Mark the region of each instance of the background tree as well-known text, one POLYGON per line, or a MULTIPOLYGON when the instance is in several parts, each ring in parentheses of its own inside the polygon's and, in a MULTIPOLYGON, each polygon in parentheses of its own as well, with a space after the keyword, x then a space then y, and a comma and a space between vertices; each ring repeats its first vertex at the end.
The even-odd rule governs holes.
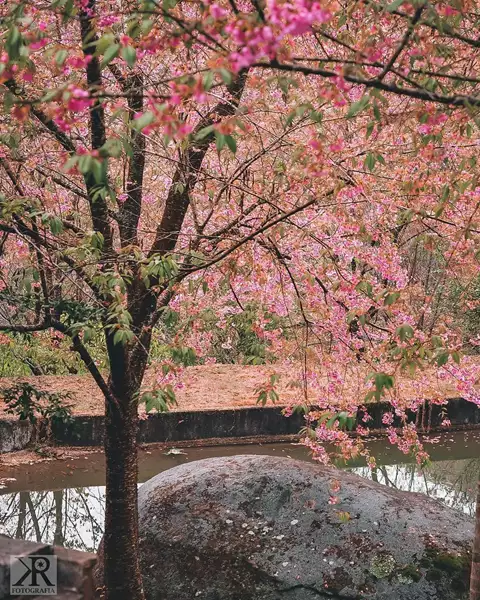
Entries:
MULTIPOLYGON (((454 293, 458 306, 475 308, 473 291, 478 277, 478 184, 476 175, 478 60, 478 15, 470 2, 340 2, 303 0, 256 2, 109 2, 58 0, 4 4, 2 9, 3 48, 0 65, 3 102, 0 166, 3 171, 0 222, 3 267, 2 330, 19 334, 46 332, 68 338, 105 396, 107 484, 104 549, 106 598, 143 598, 137 555, 136 474, 137 404, 142 398, 149 408, 165 409, 174 399, 172 362, 164 361, 159 382, 142 396, 141 389, 156 328, 181 317, 175 341, 185 361, 209 358, 212 324, 224 330, 229 313, 243 313, 253 302, 258 310, 250 328, 273 356, 280 354, 299 366, 299 401, 320 405, 321 410, 356 412, 361 403, 386 396, 399 416, 429 397, 441 401, 454 391, 476 402, 477 363, 460 355, 476 344, 476 334, 461 328, 456 311, 444 311, 454 293), (99 368, 92 342, 103 331, 107 371, 99 368), (415 398, 403 396, 405 371, 415 380, 415 398)), ((313 428, 308 442, 322 459, 322 440, 334 437, 346 454, 363 451, 339 429, 313 428)), ((398 442, 422 458, 423 449, 413 427, 398 442)))

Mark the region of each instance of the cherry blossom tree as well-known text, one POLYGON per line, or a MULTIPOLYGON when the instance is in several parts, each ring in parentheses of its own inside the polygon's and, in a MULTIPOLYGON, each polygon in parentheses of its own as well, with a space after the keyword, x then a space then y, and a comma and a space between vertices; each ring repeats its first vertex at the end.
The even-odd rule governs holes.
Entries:
MULTIPOLYGON (((3 4, 0 80, 4 106, 0 139, 2 263, 2 332, 45 332, 68 339, 105 396, 107 488, 104 547, 106 598, 136 600, 144 597, 138 563, 136 434, 138 401, 146 401, 148 409, 166 409, 174 400, 173 365, 165 361, 155 387, 142 395, 141 388, 158 325, 180 316, 187 355, 209 360, 213 326, 224 330, 230 317, 255 304, 254 332, 274 356, 283 356, 297 374, 298 401, 333 415, 333 426, 313 412, 306 442, 326 461, 323 441, 335 441, 346 455, 364 451, 362 437, 355 444, 336 421, 338 414, 354 415, 365 402, 386 398, 393 407, 386 424, 428 398, 442 403, 453 392, 477 403, 478 367, 472 356, 479 332, 465 333, 460 317, 463 310, 475 310, 479 244, 477 160, 478 134, 478 16, 474 2, 287 0, 179 1, 28 0, 3 4), (92 355, 91 338, 102 329, 109 369, 103 373, 92 355), (402 394, 407 378, 415 393, 402 394)), ((422 459, 425 453, 414 427, 408 426, 401 437, 390 427, 390 438, 422 459)), ((275 382, 272 378, 262 398, 276 398, 275 382)))

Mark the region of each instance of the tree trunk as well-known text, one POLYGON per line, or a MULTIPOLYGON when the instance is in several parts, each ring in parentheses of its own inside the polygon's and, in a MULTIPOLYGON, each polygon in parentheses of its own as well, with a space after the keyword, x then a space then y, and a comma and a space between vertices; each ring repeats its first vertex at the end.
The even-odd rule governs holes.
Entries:
POLYGON ((470 600, 480 600, 480 481, 479 479, 477 486, 476 516, 472 558, 471 575, 470 586, 470 600))
POLYGON ((27 506, 26 497, 29 492, 20 492, 19 497, 19 514, 16 533, 15 536, 17 538, 24 538, 26 511, 27 506))
POLYGON ((63 502, 64 490, 58 490, 54 491, 55 513, 55 525, 54 540, 54 545, 64 546, 63 523, 63 502))
POLYGON ((133 394, 119 398, 117 393, 116 402, 106 401, 105 455, 106 463, 106 492, 105 533, 103 542, 104 562, 103 569, 106 600, 143 600, 144 596, 140 573, 138 553, 137 484, 137 445, 136 438, 138 425, 137 402, 133 394))

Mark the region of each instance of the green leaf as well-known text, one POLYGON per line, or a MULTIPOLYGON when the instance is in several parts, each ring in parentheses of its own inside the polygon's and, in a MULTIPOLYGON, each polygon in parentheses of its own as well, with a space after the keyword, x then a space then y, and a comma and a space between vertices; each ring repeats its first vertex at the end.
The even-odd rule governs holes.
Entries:
POLYGON ((124 330, 120 329, 119 329, 115 332, 114 337, 113 341, 116 346, 119 343, 123 343, 124 337, 124 330))
POLYGON ((376 162, 376 158, 375 154, 371 153, 368 153, 364 162, 364 163, 366 167, 371 173, 374 170, 376 162))
POLYGON ((221 68, 219 71, 221 77, 223 81, 226 85, 229 85, 233 80, 233 76, 231 72, 224 68, 221 68))
MULTIPOLYGON (((93 202, 95 202, 100 199, 104 200, 107 196, 108 192, 108 187, 106 186, 102 183, 100 183, 92 188, 91 193, 91 197, 93 202)), ((94 175, 95 177, 95 170, 93 170, 94 175)))
POLYGON ((55 216, 51 216, 49 219, 49 226, 51 231, 53 235, 58 235, 63 232, 63 224, 60 218, 55 216))
POLYGON ((48 102, 58 97, 59 93, 59 90, 50 90, 42 96, 41 101, 44 102, 48 102))
POLYGON ((376 390, 376 396, 377 400, 379 399, 385 389, 389 389, 393 388, 394 382, 393 377, 387 374, 381 372, 373 374, 373 377, 376 390))
POLYGON ((234 155, 236 153, 237 149, 237 144, 235 138, 232 136, 228 135, 226 136, 225 137, 225 141, 228 147, 234 155))
POLYGON ((211 88, 213 84, 214 79, 214 75, 213 71, 208 71, 203 75, 202 79, 203 89, 208 92, 211 88))
POLYGON ((98 40, 95 44, 96 53, 101 55, 105 53, 110 46, 115 43, 115 36, 111 33, 107 33, 98 40))
POLYGON ((87 326, 83 328, 83 341, 86 342, 90 341, 93 337, 93 330, 91 327, 87 326))
POLYGON ((357 114, 365 109, 369 104, 370 98, 368 95, 364 95, 361 99, 355 102, 350 106, 349 111, 348 111, 346 116, 347 118, 351 118, 357 114))
POLYGON ((440 354, 439 354, 436 359, 437 365, 440 367, 445 365, 448 361, 449 356, 448 352, 444 352, 440 354))
POLYGON ((91 234, 90 241, 90 246, 95 249, 102 249, 104 244, 104 237, 102 233, 100 232, 94 232, 91 234))
POLYGON ((138 118, 133 121, 133 125, 137 130, 141 130, 148 126, 149 125, 154 121, 155 117, 154 113, 150 111, 147 111, 142 115, 138 118))
POLYGON ((126 32, 129 37, 133 39, 137 38, 139 35, 141 30, 140 29, 140 23, 138 19, 139 18, 131 18, 127 23, 127 28, 126 32))
POLYGON ((394 0, 394 1, 387 5, 386 7, 386 11, 389 12, 393 12, 395 11, 403 4, 404 0, 394 0))
POLYGON ((354 416, 352 416, 347 418, 346 426, 347 430, 352 431, 354 430, 356 423, 356 417, 354 416))
POLYGON ((108 65, 113 59, 117 57, 120 51, 120 45, 116 43, 114 43, 105 50, 101 64, 102 68, 108 65))
POLYGON ((274 390, 270 390, 269 395, 270 399, 273 403, 278 402, 279 398, 279 397, 278 393, 274 390))
POLYGON ((136 59, 136 50, 134 47, 130 46, 124 46, 121 51, 121 55, 122 57, 130 68, 131 68, 135 65, 136 59))
POLYGON ((387 307, 393 304, 397 301, 400 296, 400 292, 391 292, 393 293, 389 293, 385 296, 384 303, 387 307))
POLYGON ((4 108, 5 113, 9 113, 15 102, 15 97, 11 92, 7 91, 4 95, 4 103, 3 101, 4 108))
POLYGON ((201 129, 196 133, 195 138, 196 140, 200 140, 205 138, 206 137, 214 130, 214 126, 210 125, 201 129))
POLYGON ((326 426, 327 429, 332 429, 337 419, 337 415, 334 415, 327 421, 326 426))
POLYGON ((266 404, 268 399, 267 392, 264 390, 260 392, 257 398, 257 403, 261 403, 264 407, 266 404))
POLYGON ((62 66, 67 58, 68 56, 68 51, 64 49, 62 49, 57 52, 55 56, 55 61, 58 66, 62 66))
POLYGON ((119 343, 124 344, 132 340, 133 338, 133 332, 127 329, 117 329, 114 335, 113 341, 116 346, 119 343))
POLYGON ((403 325, 398 328, 397 328, 396 332, 401 341, 406 341, 412 338, 414 334, 414 332, 413 328, 409 325, 403 325))
POLYGON ((115 158, 119 158, 122 154, 123 149, 123 145, 121 140, 117 138, 112 138, 108 140, 104 144, 100 149, 100 154, 103 156, 109 156, 115 158))
POLYGON ((13 61, 17 60, 20 56, 20 52, 23 44, 23 40, 19 30, 16 26, 12 26, 9 31, 5 43, 5 47, 7 51, 10 60, 13 61))
POLYGON ((92 162, 91 167, 91 171, 95 179, 96 183, 100 184, 104 182, 105 180, 105 176, 103 162, 100 161, 96 159, 93 159, 92 162))
POLYGON ((67 172, 73 168, 78 162, 80 157, 76 155, 72 155, 66 162, 63 166, 63 171, 67 172))
POLYGON ((373 295, 373 288, 370 282, 363 280, 356 285, 356 290, 365 294, 372 299, 373 295))
POLYGON ((215 131, 215 135, 216 145, 217 151, 220 152, 223 148, 225 146, 226 140, 226 136, 222 134, 217 131, 215 131))
POLYGON ((78 162, 78 167, 80 171, 82 174, 86 174, 90 171, 92 164, 93 158, 91 155, 87 154, 79 157, 78 162))

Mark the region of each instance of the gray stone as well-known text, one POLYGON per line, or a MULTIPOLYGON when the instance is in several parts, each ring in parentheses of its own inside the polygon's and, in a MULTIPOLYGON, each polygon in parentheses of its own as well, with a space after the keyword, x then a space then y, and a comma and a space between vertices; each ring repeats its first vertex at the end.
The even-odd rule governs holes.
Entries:
POLYGON ((58 580, 61 584, 63 588, 80 592, 82 600, 87 600, 94 597, 95 593, 94 576, 94 570, 97 560, 97 556, 92 553, 80 551, 59 546, 55 546, 55 552, 57 559, 57 570, 58 580))
POLYGON ((182 465, 159 474, 141 487, 139 493, 140 543, 141 564, 147 600, 311 600, 315 598, 366 598, 388 600, 459 600, 467 597, 473 523, 471 519, 419 494, 400 492, 348 473, 291 459, 249 455, 202 460, 182 465), (336 480, 340 485, 337 504, 329 503, 336 480))
POLYGON ((0 600, 9 597, 10 593, 10 569, 12 557, 25 557, 33 555, 50 555, 54 552, 51 545, 10 538, 7 536, 0 534, 0 600))

